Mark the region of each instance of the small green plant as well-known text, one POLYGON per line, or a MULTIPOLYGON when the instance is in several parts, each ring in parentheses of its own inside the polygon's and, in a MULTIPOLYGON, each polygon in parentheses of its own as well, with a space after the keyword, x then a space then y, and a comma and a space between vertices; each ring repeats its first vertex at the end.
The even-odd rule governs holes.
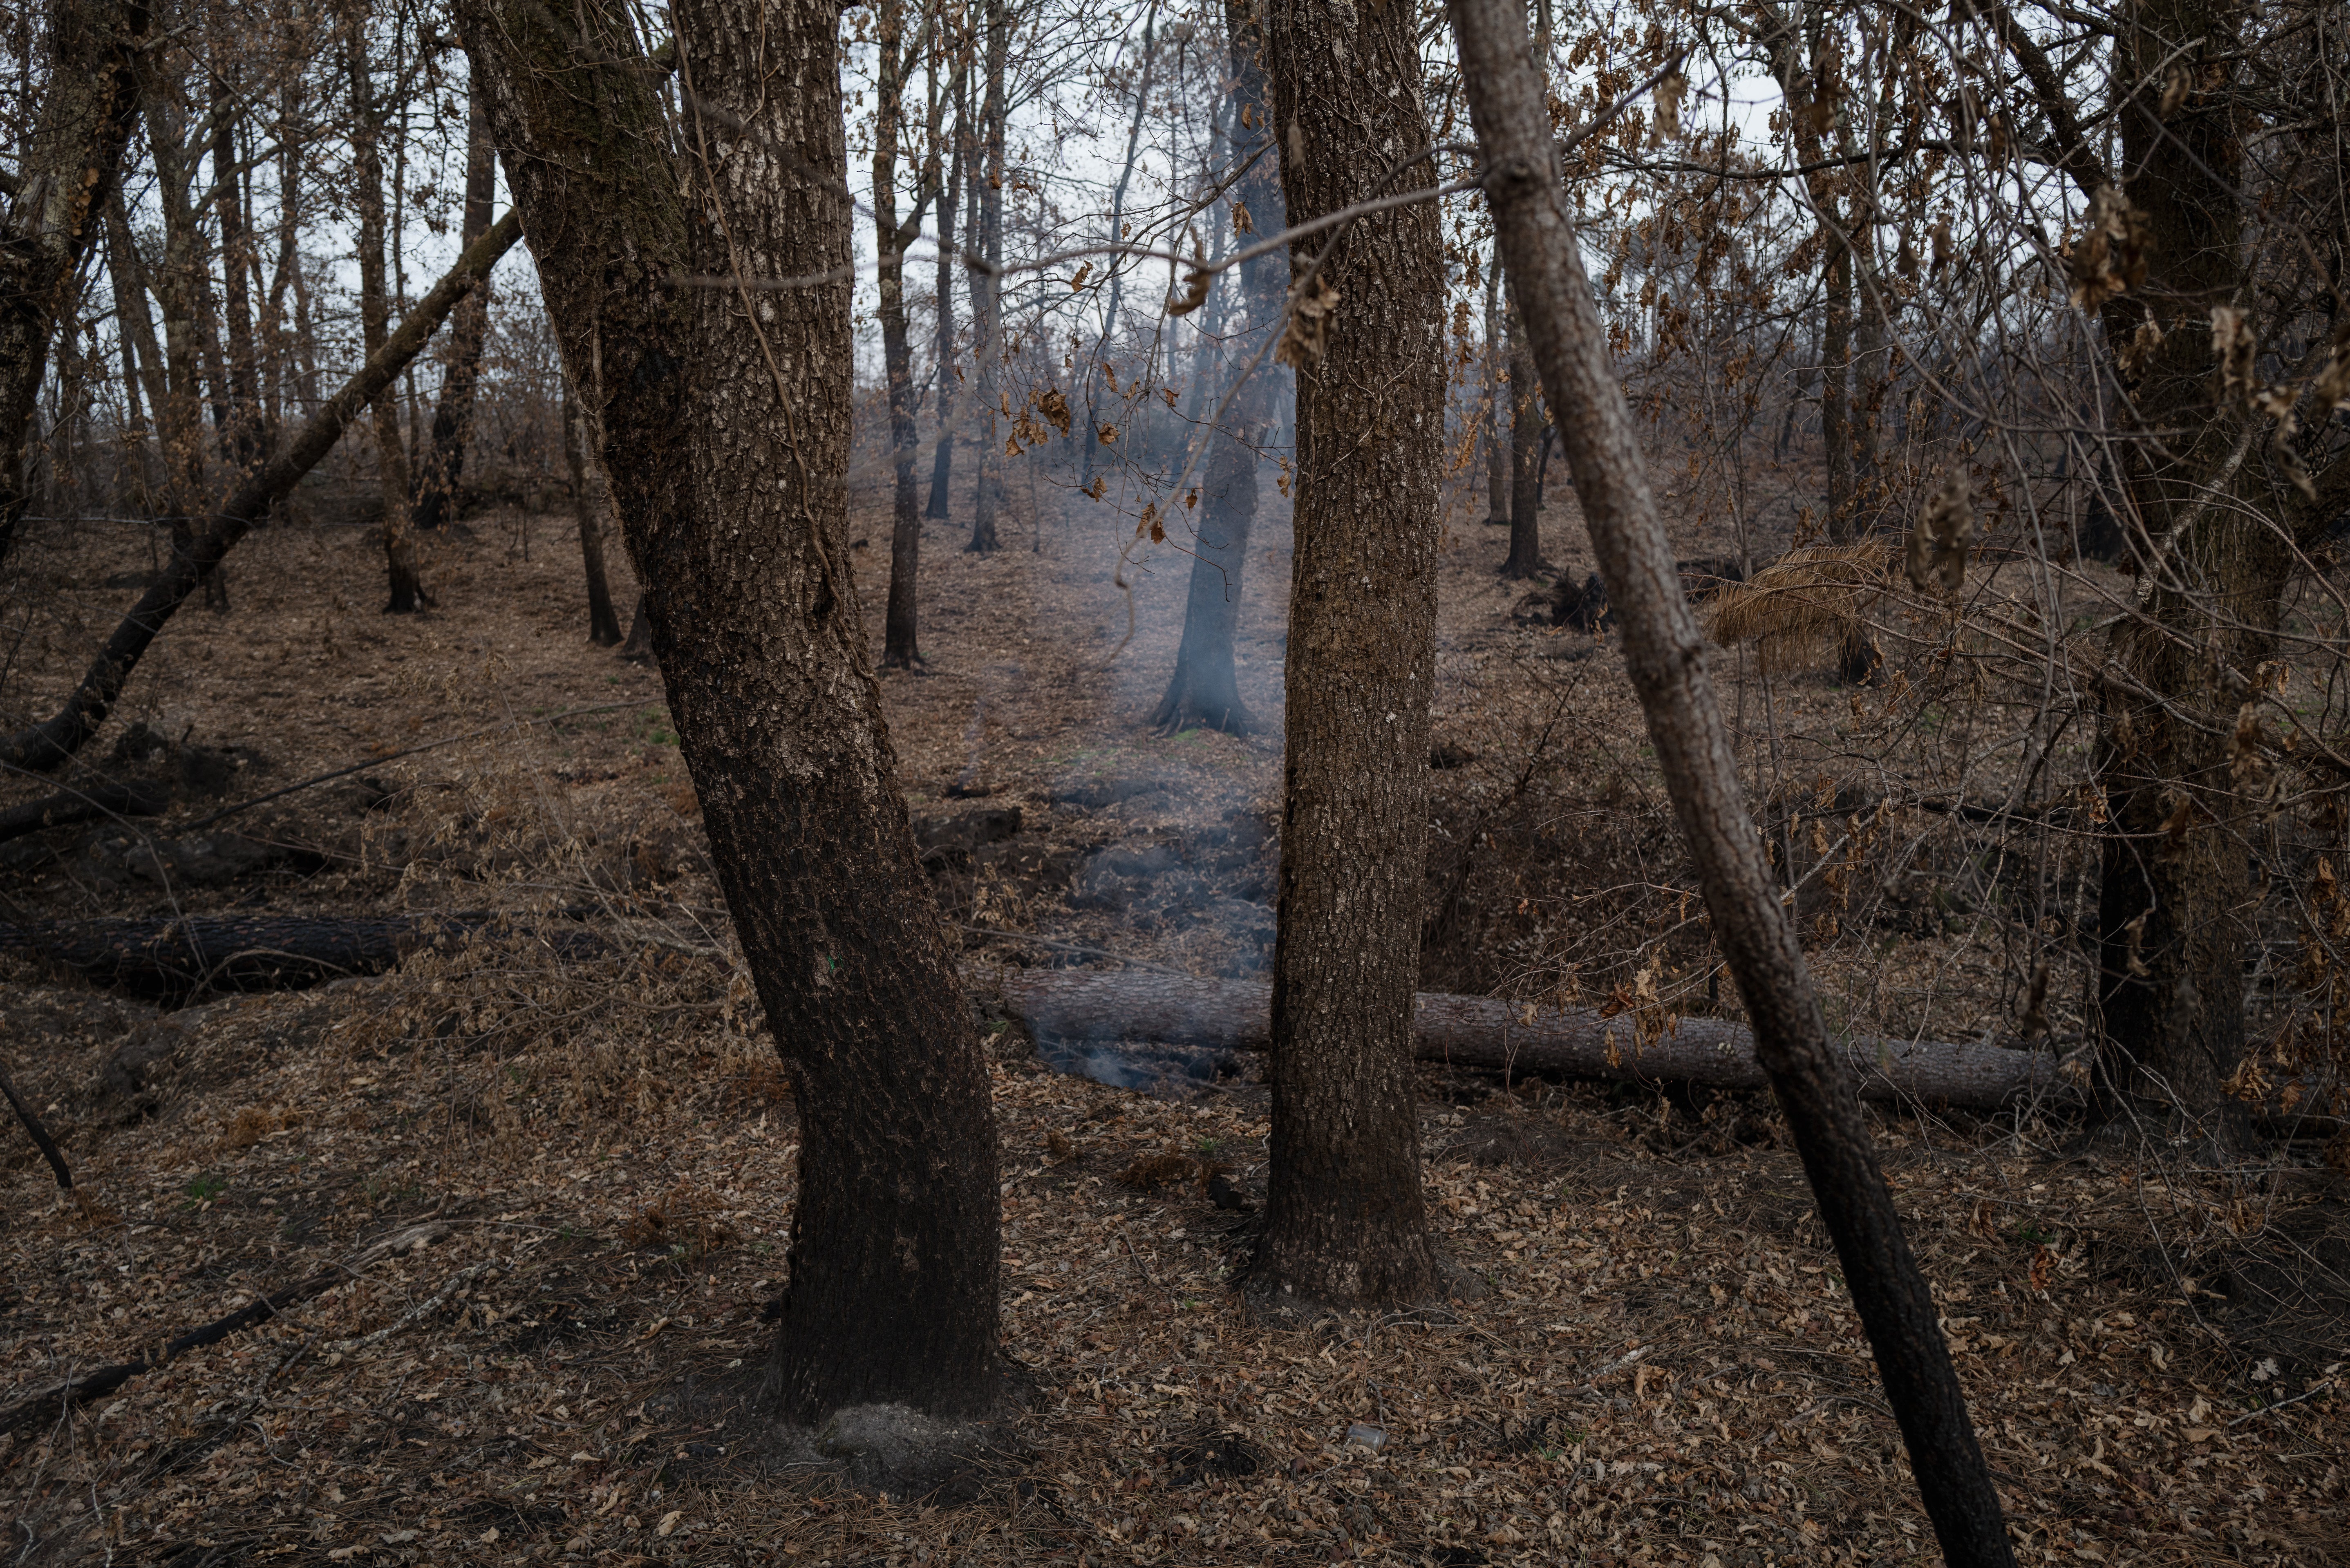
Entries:
POLYGON ((215 1176, 202 1176, 189 1182, 182 1190, 192 1201, 201 1202, 213 1200, 227 1189, 224 1179, 215 1176))
POLYGON ((2036 1246, 2043 1244, 2051 1240, 2051 1235, 2036 1224, 2018 1220, 2011 1228, 2011 1233, 2013 1239, 2024 1244, 2036 1246))
POLYGON ((1213 1137, 1202 1137, 1197 1140, 1196 1147, 1199 1153, 1206 1157, 1211 1157, 1217 1153, 1221 1147, 1221 1140, 1213 1137))

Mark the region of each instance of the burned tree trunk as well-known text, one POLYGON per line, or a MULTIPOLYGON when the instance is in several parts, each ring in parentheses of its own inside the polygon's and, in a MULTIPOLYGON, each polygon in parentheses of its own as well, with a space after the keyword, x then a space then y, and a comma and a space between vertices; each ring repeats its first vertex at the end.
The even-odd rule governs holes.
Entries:
MULTIPOLYGON (((949 94, 955 106, 955 130, 951 142, 947 184, 939 208, 936 274, 935 442, 932 474, 923 516, 929 520, 946 520, 950 515, 949 501, 955 439, 954 411, 956 401, 954 275, 956 269, 956 223, 963 196, 970 125, 962 107, 968 100, 968 74, 959 68, 955 75, 961 89, 949 94)), ((931 67, 934 75, 940 67, 935 59, 931 67)))
POLYGON ((1491 526, 1508 526, 1513 493, 1511 438, 1503 418, 1506 405, 1506 353, 1502 301, 1503 277, 1497 250, 1487 265, 1485 306, 1487 420, 1484 432, 1487 469, 1487 524, 1491 526))
MULTIPOLYGON (((384 117, 376 103, 363 4, 347 21, 346 43, 351 128, 352 175, 356 190, 358 264, 360 279, 360 317, 363 349, 370 358, 379 352, 385 339, 390 307, 386 259, 387 224, 380 142, 384 117)), ((383 510, 383 536, 389 587, 385 614, 410 614, 433 602, 422 585, 414 534, 410 525, 411 476, 399 420, 397 396, 389 380, 375 395, 371 414, 383 510)))
MULTIPOLYGON (((1346 1305, 1427 1302, 1440 1280, 1420 1185, 1410 1023, 1422 897, 1445 375, 1440 337, 1444 262, 1433 202, 1388 211, 1296 246, 1295 263, 1321 265, 1307 290, 1338 297, 1321 352, 1298 355, 1295 534, 1286 696, 1286 763, 1274 986, 1273 1124, 1266 1222, 1248 1274, 1251 1293, 1265 1303, 1346 1305)), ((1326 0, 1277 0, 1264 10, 1265 50, 1288 220, 1298 224, 1367 199, 1433 184, 1419 57, 1409 7, 1326 0)))
POLYGON ((1465 90, 1484 161, 1486 195, 1619 625, 1627 664, 1716 933, 1753 1027, 1756 1054, 1780 1099, 1871 1346, 1946 1560, 1952 1563, 2003 1568, 2013 1561, 2002 1518, 1926 1280, 1908 1245, 1854 1095, 1853 1079, 1835 1052, 1796 934, 1743 801, 1735 757, 1707 669, 1705 645, 1683 593, 1625 399, 1614 373, 1556 163, 1541 78, 1529 59, 1523 10, 1512 0, 1450 0, 1465 90))
POLYGON ((541 286, 565 359, 598 430, 684 754, 701 799, 722 889, 796 1094, 802 1138, 797 1203, 771 1385, 785 1420, 812 1424, 850 1407, 894 1404, 944 1419, 993 1410, 1001 1389, 995 1137, 985 1064, 916 853, 858 611, 847 535, 852 339, 851 236, 835 8, 822 0, 683 0, 674 9, 682 109, 677 146, 623 5, 593 0, 557 15, 533 0, 464 0, 457 15, 486 82, 504 171, 534 234, 541 286), (672 287, 676 275, 787 278, 838 272, 842 280, 775 293, 672 287))
POLYGON ((979 412, 985 433, 979 444, 972 531, 965 550, 984 555, 1000 547, 998 519, 1005 495, 999 417, 1003 412, 1002 385, 1003 340, 1001 274, 1006 144, 1006 75, 1011 28, 1010 0, 983 0, 985 83, 981 116, 983 167, 979 171, 979 232, 973 238, 988 265, 972 274, 979 412))
POLYGON ((612 514, 611 490, 601 463, 601 441, 586 429, 587 416, 567 375, 563 406, 565 452, 580 540, 589 615, 589 639, 595 646, 608 647, 622 642, 622 635, 612 603, 603 550, 606 519, 612 514))
MULTIPOLYGON (((1268 361, 1235 390, 1224 422, 1210 433, 1211 451, 1187 593, 1184 627, 1170 683, 1149 720, 1153 727, 1169 733, 1197 724, 1239 735, 1251 730, 1254 721, 1238 693, 1234 647, 1246 556, 1259 501, 1259 454, 1273 420, 1279 379, 1268 361)), ((1259 26, 1253 5, 1226 5, 1231 48, 1232 123, 1265 132, 1271 122, 1259 26)), ((1280 328, 1285 292, 1284 257, 1269 254, 1242 264, 1240 282, 1248 310, 1249 328, 1231 340, 1230 360, 1243 376, 1267 337, 1280 328)), ((1284 223, 1277 149, 1266 149, 1235 184, 1231 193, 1256 232, 1278 233, 1284 223)), ((1237 145, 1235 157, 1246 157, 1254 150, 1237 145)))

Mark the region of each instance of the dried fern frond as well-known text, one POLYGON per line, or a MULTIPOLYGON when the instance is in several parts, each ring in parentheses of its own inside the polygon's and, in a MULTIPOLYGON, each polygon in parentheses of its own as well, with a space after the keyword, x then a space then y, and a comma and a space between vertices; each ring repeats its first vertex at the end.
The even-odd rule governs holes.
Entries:
POLYGON ((1727 583, 1714 593, 1701 612, 1706 635, 1721 647, 1753 641, 1766 670, 1840 659, 1848 639, 1863 630, 1863 615, 1867 603, 1887 586, 1889 557, 1882 544, 1861 544, 1800 546, 1742 583, 1727 583))

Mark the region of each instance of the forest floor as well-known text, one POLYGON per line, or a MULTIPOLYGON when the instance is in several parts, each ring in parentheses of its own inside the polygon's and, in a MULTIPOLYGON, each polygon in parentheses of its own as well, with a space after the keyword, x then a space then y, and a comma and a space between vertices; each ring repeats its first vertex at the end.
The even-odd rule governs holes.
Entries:
MULTIPOLYGON (((1113 576, 1128 524, 1047 497, 986 557, 934 525, 923 572, 925 671, 882 676, 907 794, 987 1030, 1003 1151, 1005 1347, 1034 1388, 1013 1449, 954 1500, 885 1499, 779 1461, 753 1407, 794 1198, 795 1116, 718 905, 656 674, 587 645, 577 542, 556 518, 485 517, 432 547, 438 608, 410 620, 376 615, 381 567, 359 530, 265 530, 232 563, 232 614, 185 610, 141 668, 94 766, 173 785, 172 813, 0 846, 0 923, 220 910, 500 909, 515 920, 379 976, 160 1012, 16 961, 0 973, 0 1058, 74 1162, 70 1199, 15 1128, 1 1139, 0 1500, 20 1563, 485 1563, 1731 1564, 1931 1560, 1935 1550, 1841 1280, 1767 1101, 1423 1074, 1427 1189, 1441 1245, 1488 1285, 1480 1298, 1295 1329, 1253 1323, 1230 1290, 1253 1219, 1211 1204, 1200 1179, 1217 1167, 1261 1199, 1269 1107, 1253 1075, 1091 1079, 1054 1072, 991 997, 1003 965, 1128 961, 1235 975, 1270 961, 1286 537, 1265 528, 1244 583, 1241 676, 1259 732, 1155 736, 1143 725, 1172 660, 1189 561, 1170 551, 1128 567, 1135 629, 1113 576), (308 1280, 318 1287, 265 1323, 172 1359, 90 1404, 11 1422, 24 1397, 308 1280), (618 942, 585 960, 531 936, 555 919, 598 921, 618 942), (193 832, 178 826, 333 769, 361 770, 193 832)), ((2220 1173, 2130 1162, 2036 1120, 1885 1115, 1876 1131, 1896 1196, 1929 1275, 2024 1562, 2312 1563, 2350 1556, 2343 1400, 2343 1177, 2297 1155, 2220 1173)), ((1604 639, 1537 623, 1494 570, 1505 542, 1462 506, 1444 565, 1430 984, 1539 998, 1661 970, 1695 1001, 1705 978, 1670 962, 1678 871, 1633 708, 1604 639)), ((33 540, 0 720, 47 713, 130 597, 144 542, 96 535, 33 540)), ((1968 1034, 2012 1008, 1993 955, 1937 936, 1838 974, 1849 944, 1822 951, 1839 1015, 1968 1034)), ((887 517, 867 494, 856 524, 877 651, 887 517)), ((1774 712, 1834 714, 1846 695, 1795 683, 1774 712)), ((1577 579, 1591 568, 1556 512, 1550 554, 1577 579)), ((0 806, 56 787, 13 782, 0 806)))

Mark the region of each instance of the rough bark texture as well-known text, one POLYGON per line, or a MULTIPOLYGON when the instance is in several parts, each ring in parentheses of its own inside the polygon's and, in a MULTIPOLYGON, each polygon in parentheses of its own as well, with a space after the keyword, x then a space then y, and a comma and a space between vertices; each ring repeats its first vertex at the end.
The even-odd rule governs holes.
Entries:
POLYGON ((55 0, 48 9, 49 78, 38 96, 37 118, 24 150, 0 241, 0 562, 8 555, 27 504, 25 478, 28 433, 58 317, 114 192, 139 103, 136 61, 150 27, 150 7, 140 0, 55 0))
POLYGON ((1486 195, 1619 626, 1627 664, 1721 946, 1753 1026, 1755 1051, 1782 1104, 1875 1356, 1947 1562, 2002 1567, 2013 1562, 2004 1525, 1926 1281, 1908 1246, 1856 1100, 1853 1078, 1835 1049, 1795 933, 1742 795, 1735 760, 1707 668, 1705 644, 1686 601, 1627 404, 1617 382, 1555 163, 1541 79, 1529 62, 1523 9, 1513 0, 1450 0, 1466 94, 1484 158, 1486 195))
MULTIPOLYGON (((1328 247, 1319 280, 1338 291, 1323 356, 1299 370, 1284 816, 1274 984, 1273 1132, 1265 1226, 1252 1267, 1250 1286, 1264 1299, 1348 1304, 1427 1301, 1440 1284, 1419 1180, 1410 1027, 1422 896, 1444 374, 1441 348, 1442 256, 1435 208, 1430 202, 1383 213, 1296 247, 1299 264, 1328 247)), ((1288 221, 1299 223, 1371 197, 1432 184, 1428 133, 1410 7, 1396 0, 1267 0, 1263 12, 1267 61, 1288 221)))
POLYGON ((72 757, 102 725, 140 657, 199 582, 215 574, 223 559, 259 519, 326 455, 349 424, 422 348, 442 319, 521 235, 519 222, 510 213, 467 252, 338 394, 326 401, 289 445, 243 483, 226 503, 207 517, 120 624, 58 714, 0 741, 0 764, 41 771, 52 770, 72 757))
MULTIPOLYGON (((1653 1082, 1689 1082, 1731 1089, 1763 1088, 1769 1078, 1755 1056, 1752 1032, 1742 1023, 1711 1018, 1681 1018, 1644 1042, 1640 1020, 1581 1010, 1534 1012, 1489 998, 1419 992, 1412 1016, 1419 1059, 1494 1070, 1653 1082)), ((1263 983, 1132 972, 1048 971, 1012 974, 1001 981, 1008 1004, 1035 1033, 1081 1041, 1132 1041, 1263 1050, 1271 1044, 1271 988, 1263 983)), ((2072 1097, 2051 1054, 1983 1045, 1864 1037, 1843 1043, 1837 1048, 1865 1099, 1988 1110, 2035 1098, 2060 1103, 2072 1097)))
POLYGON ((984 1062, 921 871, 863 639, 846 536, 853 340, 847 281, 783 292, 671 286, 678 274, 760 278, 831 272, 850 261, 836 8, 819 0, 687 0, 674 8, 685 146, 673 149, 625 8, 591 0, 556 17, 535 0, 466 0, 457 15, 490 91, 498 149, 525 218, 563 355, 597 421, 682 749, 702 802, 720 883, 795 1089, 802 1136, 800 1186, 771 1386, 786 1421, 813 1423, 848 1407, 889 1402, 950 1417, 991 1409, 1000 1388, 995 1135, 984 1062))
MULTIPOLYGON (((420 452, 409 534, 441 529, 456 517, 456 495, 462 477, 489 324, 490 291, 485 287, 470 295, 453 315, 442 381, 428 434, 420 452)), ((477 83, 469 93, 469 145, 462 242, 470 245, 491 223, 494 182, 494 150, 490 138, 486 108, 477 83)), ((611 619, 608 597, 604 620, 611 619)))
POLYGON ((587 415, 567 377, 564 408, 565 451, 584 562, 591 644, 605 648, 622 642, 622 635, 610 595, 603 549, 606 519, 613 515, 610 485, 601 462, 601 441, 587 430, 587 415))
POLYGON ((955 128, 951 141, 947 184, 939 207, 935 295, 937 317, 935 380, 936 434, 932 476, 923 515, 930 520, 946 520, 950 515, 949 500, 954 445, 954 417, 958 375, 955 367, 955 326, 953 282, 957 268, 956 223, 964 194, 970 126, 961 106, 968 99, 968 74, 957 72, 960 90, 950 94, 956 103, 955 128))
MULTIPOLYGON (((1212 431, 1188 586, 1184 628, 1170 682, 1149 722, 1166 732, 1199 724, 1236 734, 1248 732, 1255 722, 1238 693, 1234 646, 1246 556, 1259 501, 1259 455, 1273 420, 1280 382, 1269 358, 1234 394, 1223 424, 1212 431)), ((1262 39, 1253 0, 1226 0, 1225 16, 1232 48, 1231 124, 1254 128, 1234 139, 1234 157, 1246 159, 1269 134, 1271 107, 1262 56, 1262 39)), ((1285 291, 1284 258, 1271 254, 1242 264, 1239 281, 1248 313, 1248 327, 1226 340, 1227 360, 1242 374, 1279 324, 1285 291)), ((1247 212, 1255 233, 1276 234, 1284 224, 1277 150, 1267 149, 1235 183, 1231 193, 1247 212)))
POLYGON ((1508 340, 1510 351, 1510 550, 1501 571, 1505 577, 1531 578, 1543 567, 1539 517, 1542 498, 1540 465, 1545 421, 1535 369, 1526 343, 1523 321, 1513 303, 1508 312, 1508 340))

